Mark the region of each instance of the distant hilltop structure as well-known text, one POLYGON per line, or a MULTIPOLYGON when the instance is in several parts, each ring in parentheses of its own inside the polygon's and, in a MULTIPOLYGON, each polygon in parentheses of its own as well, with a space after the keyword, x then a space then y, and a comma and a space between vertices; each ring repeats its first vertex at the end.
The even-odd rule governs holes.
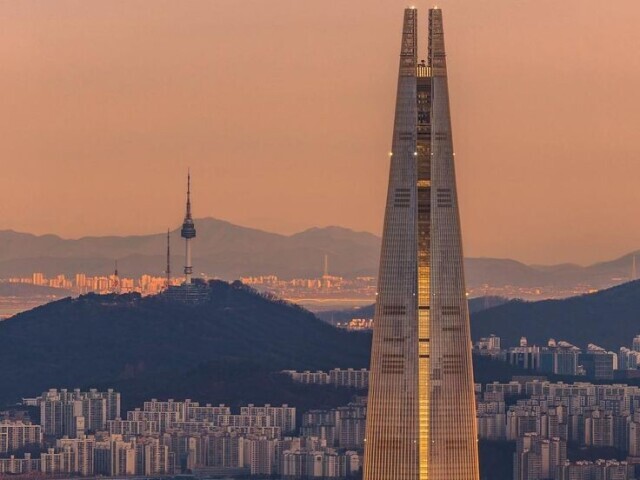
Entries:
POLYGON ((193 269, 191 259, 191 240, 196 237, 196 231, 191 212, 190 186, 191 182, 190 177, 190 171, 187 178, 187 192, 186 211, 181 230, 181 237, 185 239, 185 264, 184 268, 185 280, 185 284, 191 284, 193 269))
POLYGON ((167 235, 167 288, 164 293, 165 297, 171 300, 194 304, 203 302, 209 298, 209 289, 205 282, 201 280, 193 281, 192 250, 191 242, 196 236, 196 231, 191 210, 191 177, 189 171, 187 177, 187 189, 186 208, 185 215, 180 233, 181 237, 185 239, 185 249, 184 282, 180 285, 171 285, 170 276, 170 255, 169 232, 167 235))
POLYGON ((320 279, 320 287, 324 289, 329 289, 333 286, 342 282, 343 278, 338 276, 330 275, 329 272, 329 263, 328 265, 329 258, 328 254, 324 254, 323 273, 322 277, 320 279))
POLYGON ((121 290, 121 284, 118 271, 118 263, 116 259, 114 262, 114 272, 110 279, 111 281, 111 289, 112 293, 118 294, 122 293, 121 290))

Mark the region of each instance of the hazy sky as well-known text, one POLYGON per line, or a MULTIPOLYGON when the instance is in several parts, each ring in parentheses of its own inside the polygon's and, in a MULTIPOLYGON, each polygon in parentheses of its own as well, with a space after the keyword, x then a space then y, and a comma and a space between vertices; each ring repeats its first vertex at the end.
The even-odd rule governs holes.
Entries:
MULTIPOLYGON (((237 0, 53 1, 5 0, 0 2, 0 160, 0 228, 68 236, 157 232, 182 222, 185 169, 192 167, 195 216, 213 216, 244 225, 286 233, 314 226, 339 225, 380 234, 386 188, 403 4, 396 0, 237 0)), ((640 248, 640 4, 639 0, 443 0, 454 133, 466 255, 508 257, 528 262, 593 262, 640 248)), ((415 2, 421 14, 422 51, 426 46, 426 15, 431 3, 415 2)))

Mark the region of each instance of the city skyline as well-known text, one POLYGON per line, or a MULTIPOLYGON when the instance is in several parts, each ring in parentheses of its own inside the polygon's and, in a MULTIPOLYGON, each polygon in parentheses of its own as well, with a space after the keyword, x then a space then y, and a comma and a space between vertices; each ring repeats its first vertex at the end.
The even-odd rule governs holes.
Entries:
MULTIPOLYGON (((266 5, 250 0, 248 4, 193 1, 188 10, 166 1, 157 11, 146 8, 143 2, 129 2, 126 9, 106 3, 79 7, 73 2, 10 2, 0 7, 9 25, 0 38, 0 58, 7 67, 0 86, 13 93, 0 121, 7 139, 0 152, 6 160, 0 187, 0 228, 73 237, 107 234, 136 234, 166 229, 167 218, 179 218, 182 192, 168 186, 190 164, 198 175, 199 217, 211 216, 262 229, 287 233, 329 223, 380 234, 384 191, 377 186, 387 173, 385 136, 393 99, 388 93, 395 79, 379 65, 382 58, 392 56, 394 1, 372 5, 357 1, 331 8, 280 1, 266 5), (251 140, 235 149, 248 117, 253 123, 251 140), (253 71, 259 71, 264 81, 260 94, 250 88, 253 71), (376 51, 376 55, 353 55, 353 51, 376 51), (249 28, 251 41, 238 36, 249 28), (361 182, 345 181, 358 175, 361 182)), ((464 189, 461 206, 468 255, 516 258, 527 263, 592 262, 633 250, 640 244, 640 227, 634 223, 637 145, 633 126, 638 123, 638 52, 626 46, 637 43, 639 34, 633 22, 638 2, 622 1, 606 7, 592 0, 562 2, 474 2, 463 9, 448 0, 441 2, 458 34, 449 47, 462 62, 451 85, 458 141, 457 154, 466 171, 459 180, 464 189), (544 15, 544 4, 553 8, 553 15, 544 15), (607 182, 601 181, 606 160, 607 182)))
POLYGON ((303 2, 291 0, 130 0, 126 2, 69 0, 0 1, 0 88, 5 94, 0 116, 2 172, 0 187, 0 479, 109 478, 347 480, 640 480, 640 224, 638 217, 640 83, 640 1, 624 0, 603 4, 594 0, 457 0, 399 5, 394 0, 303 2))

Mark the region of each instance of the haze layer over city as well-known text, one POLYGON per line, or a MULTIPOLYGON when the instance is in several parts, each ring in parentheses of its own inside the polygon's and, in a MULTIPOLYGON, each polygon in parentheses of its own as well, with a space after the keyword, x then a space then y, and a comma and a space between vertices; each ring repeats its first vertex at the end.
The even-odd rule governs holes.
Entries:
MULTIPOLYGON (((194 0, 187 4, 171 1, 153 2, 5 2, 1 9, 6 27, 0 35, 0 60, 5 67, 0 86, 11 93, 1 113, 3 172, 0 182, 0 228, 75 238, 86 235, 127 235, 162 232, 180 213, 181 191, 174 182, 191 165, 199 194, 196 217, 210 216, 269 231, 291 233, 315 226, 337 225, 381 234, 395 75, 385 62, 397 49, 397 2, 325 2, 194 0)), ((451 83, 459 176, 466 255, 505 258, 536 264, 593 263, 624 255, 640 246, 640 226, 634 222, 638 171, 636 129, 640 119, 640 97, 637 92, 640 35, 634 21, 640 14, 640 5, 635 0, 620 0, 609 6, 595 0, 441 1, 456 32, 448 40, 448 51, 457 58, 451 83)))

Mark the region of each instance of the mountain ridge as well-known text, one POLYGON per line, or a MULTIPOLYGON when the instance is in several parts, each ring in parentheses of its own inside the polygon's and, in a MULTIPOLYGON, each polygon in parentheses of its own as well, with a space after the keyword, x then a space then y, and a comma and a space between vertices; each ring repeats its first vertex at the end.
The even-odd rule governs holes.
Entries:
MULTIPOLYGON (((208 217, 195 220, 198 235, 194 243, 194 267, 196 272, 228 280, 234 280, 244 276, 275 275, 283 279, 300 278, 319 278, 322 274, 325 253, 329 256, 329 273, 349 278, 377 275, 381 238, 371 233, 353 230, 340 226, 312 227, 290 235, 268 232, 254 228, 236 225, 227 221, 208 217)), ((54 234, 36 235, 8 230, 0 230, 0 277, 27 276, 36 271, 51 275, 62 273, 66 275, 82 272, 92 275, 107 275, 112 272, 114 260, 119 260, 120 273, 125 276, 138 276, 144 273, 162 275, 166 262, 166 233, 124 236, 86 236, 74 239, 67 239, 54 234)), ((587 286, 596 289, 606 288, 630 279, 633 259, 639 252, 632 252, 614 259, 584 266, 568 263, 553 265, 528 265, 513 259, 483 257, 465 258, 465 266, 467 286, 474 289, 510 286, 526 289, 531 288, 570 289, 587 286)), ((181 265, 183 261, 179 229, 175 228, 170 233, 173 252, 172 265, 181 265)))
MULTIPOLYGON (((333 264, 332 273, 346 276, 356 272, 373 276, 380 239, 374 235, 366 232, 357 232, 341 227, 311 228, 289 236, 235 225, 222 219, 195 219, 198 236, 194 244, 194 264, 197 271, 233 281, 241 276, 276 274, 284 279, 303 276, 318 277, 322 274, 322 263, 325 254, 329 254, 333 264)), ((46 274, 62 273, 70 275, 78 271, 95 275, 111 273, 114 259, 120 260, 119 266, 124 275, 161 274, 166 263, 166 233, 130 236, 85 237, 69 239, 49 234, 40 236, 5 230, 0 232, 0 277, 28 275, 35 271, 42 271, 46 274)), ((182 252, 179 229, 172 229, 170 235, 173 251, 182 252)), ((173 254, 171 263, 181 265, 182 254, 173 254)))
POLYGON ((476 312, 471 319, 471 333, 474 340, 492 334, 500 336, 505 346, 518 346, 520 337, 526 337, 530 344, 544 346, 550 338, 564 340, 583 348, 589 343, 597 344, 607 349, 616 351, 622 346, 630 346, 634 336, 640 334, 640 281, 637 280, 600 291, 563 299, 551 299, 532 302, 514 300, 499 306, 476 312))
POLYGON ((335 329, 300 307, 283 301, 275 301, 238 282, 211 281, 209 285, 210 297, 206 303, 191 305, 169 301, 163 296, 142 297, 138 294, 110 295, 87 294, 76 298, 65 298, 16 315, 0 323, 0 338, 4 345, 0 352, 0 385, 0 402, 38 393, 54 386, 82 386, 94 383, 115 383, 128 380, 162 379, 164 375, 177 375, 209 362, 251 361, 272 372, 289 368, 318 369, 364 367, 368 364, 369 337, 335 329))
MULTIPOLYGON (((79 387, 101 385, 121 386, 137 400, 152 392, 171 394, 166 381, 194 371, 205 365, 217 365, 212 372, 243 365, 242 371, 259 371, 262 376, 285 369, 301 369, 362 368, 368 365, 371 336, 366 332, 347 332, 328 325, 301 307, 261 294, 239 282, 210 281, 211 299, 204 304, 192 306, 168 301, 161 296, 142 297, 138 294, 110 295, 87 294, 76 298, 65 298, 14 316, 0 323, 0 337, 4 345, 0 352, 0 384, 5 385, 0 392, 0 402, 13 401, 22 396, 33 395, 52 387, 79 387)), ((611 351, 628 344, 640 330, 640 280, 594 293, 564 299, 533 302, 513 300, 498 306, 476 311, 471 315, 471 333, 474 340, 493 333, 501 337, 505 346, 517 345, 521 336, 526 336, 531 344, 545 345, 549 338, 568 341, 583 348, 589 343, 596 343, 611 351)), ((500 371, 502 380, 514 373, 500 362, 481 363, 481 359, 473 359, 478 365, 477 376, 485 382, 500 371)), ((232 381, 223 395, 233 397, 232 381)), ((271 385, 277 390, 279 380, 271 385)), ((246 381, 241 388, 249 389, 246 381)), ((188 392, 190 382, 183 387, 188 392)))

